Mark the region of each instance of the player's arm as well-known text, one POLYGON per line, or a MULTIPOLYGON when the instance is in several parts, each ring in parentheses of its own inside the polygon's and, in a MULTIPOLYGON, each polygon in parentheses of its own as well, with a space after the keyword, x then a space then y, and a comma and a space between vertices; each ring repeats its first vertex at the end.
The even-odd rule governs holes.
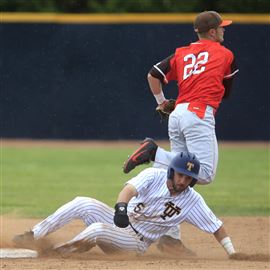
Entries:
POLYGON ((129 219, 127 213, 127 208, 128 204, 132 197, 139 195, 136 189, 133 185, 129 184, 126 184, 119 194, 117 199, 117 203, 115 204, 115 208, 114 221, 115 225, 121 228, 127 227, 129 224, 129 219))
POLYGON ((233 80, 235 76, 239 71, 236 64, 235 59, 233 59, 231 64, 230 65, 229 70, 225 76, 223 80, 223 83, 225 90, 223 97, 223 99, 225 99, 229 97, 231 93, 232 88, 233 80))
POLYGON ((149 168, 149 169, 144 170, 141 172, 136 176, 129 180, 121 191, 118 196, 116 206, 115 204, 115 209, 114 222, 116 226, 121 227, 127 227, 129 224, 129 220, 127 212, 127 208, 128 204, 132 197, 144 194, 147 194, 149 186, 150 186, 152 182, 155 178, 155 172, 153 172, 153 170, 149 168))
POLYGON ((164 95, 162 85, 168 83, 166 76, 171 70, 171 58, 172 60, 174 58, 174 54, 154 65, 150 70, 147 77, 149 86, 151 91, 155 98, 158 104, 159 105, 160 105, 164 104, 167 100, 164 95))
POLYGON ((199 199, 192 208, 187 217, 186 216, 186 221, 189 223, 206 232, 209 233, 213 234, 216 239, 221 245, 225 250, 229 256, 230 256, 235 253, 235 251, 231 240, 229 236, 228 236, 222 223, 214 214, 211 210, 206 204, 203 198, 199 195, 199 199))
POLYGON ((122 190, 120 192, 117 199, 117 203, 122 202, 127 203, 128 205, 128 203, 132 197, 137 196, 138 194, 137 190, 136 189, 133 185, 129 184, 126 184, 122 190))
POLYGON ((223 225, 215 232, 214 231, 214 235, 216 239, 221 245, 225 250, 229 256, 230 256, 235 253, 235 251, 232 242, 230 238, 227 234, 223 225))

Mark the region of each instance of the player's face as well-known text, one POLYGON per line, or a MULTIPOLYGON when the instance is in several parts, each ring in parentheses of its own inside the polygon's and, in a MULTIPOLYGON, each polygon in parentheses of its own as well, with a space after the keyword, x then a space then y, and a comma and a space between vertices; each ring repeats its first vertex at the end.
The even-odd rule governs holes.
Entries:
POLYGON ((171 182, 171 186, 170 184, 169 189, 173 194, 182 192, 183 191, 189 186, 193 178, 189 176, 176 172, 174 174, 174 180, 169 182, 171 182))
POLYGON ((215 29, 215 40, 218 42, 222 43, 224 40, 224 34, 225 30, 224 27, 217 27, 219 28, 215 29))

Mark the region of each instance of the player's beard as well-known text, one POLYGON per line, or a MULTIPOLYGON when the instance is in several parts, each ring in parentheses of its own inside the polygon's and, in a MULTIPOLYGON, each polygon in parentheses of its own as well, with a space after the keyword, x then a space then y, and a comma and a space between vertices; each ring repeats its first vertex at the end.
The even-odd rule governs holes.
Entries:
POLYGON ((178 194, 182 192, 186 187, 185 188, 177 187, 173 179, 169 179, 169 183, 170 183, 168 186, 169 189, 172 194, 178 194))
POLYGON ((175 183, 173 179, 172 181, 172 185, 175 192, 178 193, 182 192, 184 190, 181 188, 177 188, 176 184, 175 183))

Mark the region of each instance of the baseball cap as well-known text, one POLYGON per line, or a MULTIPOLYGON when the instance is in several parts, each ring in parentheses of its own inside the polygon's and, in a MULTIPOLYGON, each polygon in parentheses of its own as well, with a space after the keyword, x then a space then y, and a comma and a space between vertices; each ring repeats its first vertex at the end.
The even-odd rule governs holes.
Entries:
POLYGON ((230 20, 222 20, 221 16, 216 12, 214 11, 205 11, 203 12, 198 14, 194 22, 194 28, 195 32, 201 33, 206 32, 211 29, 213 28, 215 29, 219 27, 219 26, 223 26, 222 27, 230 25, 233 22, 230 20))

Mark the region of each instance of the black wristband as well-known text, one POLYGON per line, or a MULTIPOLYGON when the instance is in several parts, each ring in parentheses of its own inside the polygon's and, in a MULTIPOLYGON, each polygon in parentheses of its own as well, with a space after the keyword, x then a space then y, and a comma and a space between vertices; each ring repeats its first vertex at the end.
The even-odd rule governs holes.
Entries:
POLYGON ((127 214, 127 203, 123 202, 118 202, 115 206, 116 213, 119 214, 127 214))
POLYGON ((128 226, 129 224, 129 218, 127 214, 127 203, 121 202, 120 202, 115 205, 114 221, 114 224, 119 227, 122 228, 124 228, 128 226))

